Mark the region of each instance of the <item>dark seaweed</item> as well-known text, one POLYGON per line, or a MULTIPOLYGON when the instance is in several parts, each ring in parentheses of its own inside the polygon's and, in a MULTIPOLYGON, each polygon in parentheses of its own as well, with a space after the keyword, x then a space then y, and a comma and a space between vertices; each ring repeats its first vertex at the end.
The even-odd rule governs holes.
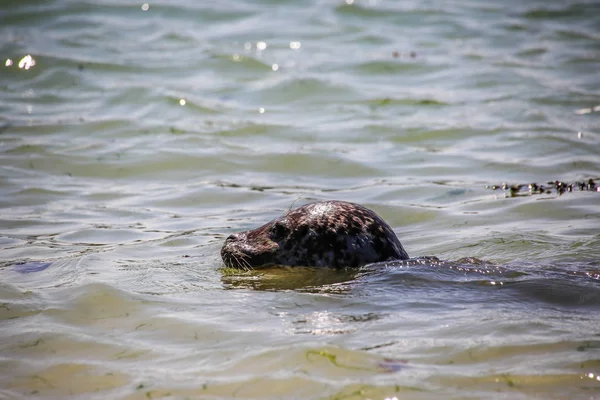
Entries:
POLYGON ((577 190, 582 191, 591 191, 600 192, 600 187, 595 182, 598 178, 592 178, 583 181, 565 182, 557 180, 548 182, 544 185, 535 183, 521 184, 510 185, 506 183, 499 185, 486 185, 486 188, 494 190, 502 189, 504 191, 511 197, 523 196, 541 194, 551 194, 555 193, 559 195, 569 192, 573 192, 577 190))

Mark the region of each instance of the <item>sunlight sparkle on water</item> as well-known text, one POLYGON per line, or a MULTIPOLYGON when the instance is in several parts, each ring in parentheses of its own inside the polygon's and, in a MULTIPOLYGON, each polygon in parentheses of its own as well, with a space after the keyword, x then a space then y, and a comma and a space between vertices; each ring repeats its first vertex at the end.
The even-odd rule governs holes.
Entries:
POLYGON ((260 107, 258 111, 259 111, 259 113, 263 114, 265 111, 266 110, 262 107, 260 107))
POLYGON ((295 50, 300 49, 301 45, 301 42, 297 41, 293 41, 289 43, 289 46, 290 48, 295 50))
POLYGON ((587 377, 591 379, 596 379, 594 380, 600 381, 600 374, 596 375, 593 373, 590 373, 586 374, 587 377))
POLYGON ((31 55, 27 55, 21 59, 18 64, 19 68, 27 70, 34 66, 36 64, 35 60, 31 55))
POLYGON ((278 64, 272 64, 272 69, 273 71, 277 71, 279 68, 278 64))
POLYGON ((147 11, 149 8, 149 4, 147 3, 143 3, 145 4, 142 4, 141 8, 143 11, 147 11))
POLYGON ((10 59, 7 59, 5 62, 5 66, 8 67, 12 65, 13 63, 14 62, 10 59))
POLYGON ((181 106, 185 106, 186 105, 186 101, 185 99, 181 99, 180 98, 179 103, 181 106))
POLYGON ((573 112, 576 114, 580 115, 587 114, 600 111, 600 105, 598 105, 593 107, 587 108, 579 109, 573 112))
POLYGON ((256 43, 256 48, 259 50, 265 50, 267 48, 267 44, 263 41, 260 41, 256 43))

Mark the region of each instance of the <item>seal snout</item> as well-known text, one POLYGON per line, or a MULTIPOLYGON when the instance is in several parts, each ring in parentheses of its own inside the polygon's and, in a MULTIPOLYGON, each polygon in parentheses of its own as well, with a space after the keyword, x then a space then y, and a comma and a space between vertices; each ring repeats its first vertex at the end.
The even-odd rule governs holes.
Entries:
POLYGON ((234 242, 239 241, 240 236, 239 233, 233 233, 226 238, 225 243, 226 244, 231 243, 229 242, 234 242))
POLYGON ((237 267, 244 268, 244 263, 239 259, 243 256, 239 253, 238 246, 240 242, 240 233, 233 233, 227 237, 221 249, 221 256, 226 266, 231 267, 237 267))

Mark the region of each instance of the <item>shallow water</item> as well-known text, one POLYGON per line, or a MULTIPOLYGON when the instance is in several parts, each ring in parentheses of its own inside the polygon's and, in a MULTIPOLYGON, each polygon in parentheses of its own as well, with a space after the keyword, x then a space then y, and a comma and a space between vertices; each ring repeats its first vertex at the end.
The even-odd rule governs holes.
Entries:
POLYGON ((0 398, 142 399, 146 398, 485 399, 599 399, 600 391, 600 193, 592 191, 511 196, 509 191, 487 189, 489 185, 580 181, 600 178, 600 7, 593 1, 479 3, 467 1, 250 1, 129 3, 27 0, 0 3, 0 367, 0 398), (352 201, 371 207, 393 227, 413 260, 367 266, 356 271, 274 268, 248 273, 223 270, 218 250, 227 234, 263 224, 294 206, 322 198, 352 201))

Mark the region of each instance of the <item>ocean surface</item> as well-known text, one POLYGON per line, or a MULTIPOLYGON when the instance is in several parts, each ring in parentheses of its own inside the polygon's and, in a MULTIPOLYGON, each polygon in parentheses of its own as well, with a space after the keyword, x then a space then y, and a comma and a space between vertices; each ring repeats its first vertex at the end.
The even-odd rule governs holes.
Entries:
POLYGON ((154 1, 5 0, 0 3, 0 399, 436 399, 600 399, 600 140, 600 3, 596 1, 354 0, 170 0, 154 1), (296 206, 325 198, 352 201, 373 209, 392 226, 412 259, 343 270, 275 267, 252 272, 224 270, 219 251, 227 235, 261 225, 296 206))

